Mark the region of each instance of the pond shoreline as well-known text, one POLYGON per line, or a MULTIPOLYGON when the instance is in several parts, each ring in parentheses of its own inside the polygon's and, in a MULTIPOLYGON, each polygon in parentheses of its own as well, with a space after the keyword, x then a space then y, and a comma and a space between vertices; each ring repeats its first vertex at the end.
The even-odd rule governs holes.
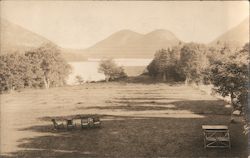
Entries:
MULTIPOLYGON (((104 74, 98 72, 99 62, 102 59, 94 58, 90 58, 85 61, 77 62, 67 62, 71 65, 72 69, 72 73, 69 76, 68 81, 67 79, 67 84, 73 85, 76 84, 76 79, 75 81, 76 76, 81 76, 85 82, 98 81, 104 80, 105 78, 104 74)), ((146 67, 151 61, 153 59, 145 59, 127 58, 118 58, 113 60, 117 63, 117 65, 124 67, 125 73, 129 76, 136 76, 142 74, 146 67)))

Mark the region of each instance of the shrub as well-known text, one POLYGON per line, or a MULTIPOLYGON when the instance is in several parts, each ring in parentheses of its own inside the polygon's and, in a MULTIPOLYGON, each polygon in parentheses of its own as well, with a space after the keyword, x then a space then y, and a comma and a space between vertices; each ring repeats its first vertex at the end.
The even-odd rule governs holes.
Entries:
POLYGON ((98 71, 101 73, 104 73, 106 82, 108 82, 108 81, 122 78, 127 77, 126 73, 124 71, 123 67, 117 66, 117 64, 111 59, 103 59, 105 60, 101 60, 100 62, 98 71))

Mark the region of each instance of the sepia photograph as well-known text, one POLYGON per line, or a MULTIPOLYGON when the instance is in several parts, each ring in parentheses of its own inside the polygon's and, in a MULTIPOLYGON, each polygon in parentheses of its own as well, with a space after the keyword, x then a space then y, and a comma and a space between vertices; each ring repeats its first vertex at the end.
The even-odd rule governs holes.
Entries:
POLYGON ((91 1, 69 0, 0 0, 0 157, 5 158, 246 158, 250 157, 250 140, 248 136, 250 128, 248 109, 250 101, 249 38, 249 4, 248 0, 236 1, 91 1))

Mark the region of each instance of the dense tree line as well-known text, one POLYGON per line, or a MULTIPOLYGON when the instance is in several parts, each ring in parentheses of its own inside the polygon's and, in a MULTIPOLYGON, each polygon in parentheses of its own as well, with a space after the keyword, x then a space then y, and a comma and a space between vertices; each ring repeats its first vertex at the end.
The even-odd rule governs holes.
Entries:
POLYGON ((203 80, 202 75, 203 70, 208 66, 208 59, 206 56, 207 51, 205 50, 207 49, 204 45, 192 43, 188 43, 190 44, 180 45, 172 48, 168 48, 167 50, 162 49, 156 52, 155 55, 154 59, 152 61, 147 67, 150 76, 151 76, 159 78, 160 77, 164 81, 184 81, 184 79, 186 83, 190 83, 194 82, 197 83, 203 80))
POLYGON ((185 81, 186 84, 194 83, 198 85, 201 84, 210 84, 214 85, 214 90, 223 96, 229 96, 232 102, 235 109, 242 109, 247 103, 248 88, 247 85, 249 78, 248 67, 249 69, 249 42, 244 47, 239 49, 231 47, 227 45, 220 47, 211 47, 200 44, 192 43, 188 43, 183 45, 166 50, 162 49, 156 52, 153 60, 147 67, 148 72, 150 76, 160 78, 164 81, 185 81))
POLYGON ((55 45, 51 44, 46 44, 34 50, 25 52, 24 54, 13 53, 11 54, 4 54, 0 55, 0 84, 0 92, 13 90, 22 88, 27 87, 36 88, 41 87, 47 88, 51 87, 64 85, 65 81, 71 70, 70 66, 62 57, 59 49, 55 45))

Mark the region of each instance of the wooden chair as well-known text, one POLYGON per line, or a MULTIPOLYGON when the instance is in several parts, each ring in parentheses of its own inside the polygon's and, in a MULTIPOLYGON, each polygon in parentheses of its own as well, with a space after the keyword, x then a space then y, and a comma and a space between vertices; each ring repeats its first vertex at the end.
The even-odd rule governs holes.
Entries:
POLYGON ((88 128, 89 127, 89 123, 87 119, 82 118, 81 120, 81 124, 82 130, 84 128, 88 128))
POLYGON ((94 117, 93 120, 93 126, 96 127, 101 127, 101 122, 99 117, 94 117))
POLYGON ((67 128, 68 130, 76 128, 76 124, 73 123, 73 119, 67 119, 66 122, 67 128))
POLYGON ((90 128, 94 127, 94 121, 92 117, 88 117, 90 118, 87 118, 87 121, 90 128))
POLYGON ((231 145, 229 131, 228 126, 222 125, 202 125, 203 132, 204 136, 204 148, 231 148, 231 145))
POLYGON ((50 120, 52 121, 54 128, 54 130, 64 129, 64 124, 62 123, 57 123, 55 119, 50 120))

